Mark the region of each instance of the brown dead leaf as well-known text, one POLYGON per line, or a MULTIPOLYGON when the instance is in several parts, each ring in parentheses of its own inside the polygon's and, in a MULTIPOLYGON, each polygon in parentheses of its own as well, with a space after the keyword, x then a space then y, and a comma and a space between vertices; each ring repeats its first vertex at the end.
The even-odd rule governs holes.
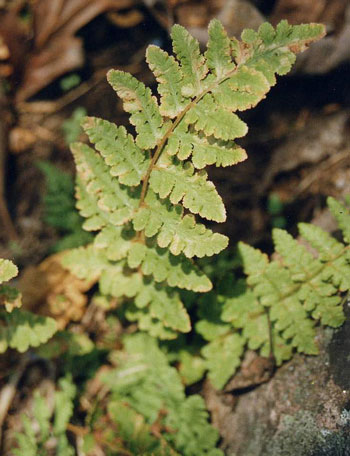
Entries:
MULTIPOLYGON (((17 11, 13 9, 8 11, 0 17, 0 25, 1 47, 4 55, 8 55, 9 61, 13 68, 12 74, 16 76, 16 102, 24 101, 48 85, 58 77, 83 65, 84 59, 82 40, 75 36, 76 32, 97 16, 108 11, 116 11, 133 5, 135 0, 36 0, 33 4, 32 12, 33 18, 33 27, 24 27, 17 11)), ((11 74, 7 68, 6 75, 11 74)))
POLYGON ((30 266, 24 272, 20 280, 19 288, 24 296, 23 301, 23 308, 33 311, 37 313, 55 318, 59 329, 64 329, 70 321, 81 321, 87 302, 87 298, 84 293, 90 289, 94 284, 96 280, 81 280, 75 277, 61 266, 61 259, 64 254, 64 251, 49 257, 36 267, 30 266))
POLYGON ((81 39, 74 36, 77 31, 95 17, 104 12, 124 7, 125 0, 59 0, 38 0, 34 6, 34 50, 25 69, 21 86, 17 92, 16 101, 23 101, 31 96, 63 74, 83 65, 84 59, 81 39))
POLYGON ((334 26, 338 24, 340 19, 344 17, 347 2, 343 0, 279 0, 276 5, 269 19, 274 25, 283 19, 287 19, 292 24, 296 24, 314 22, 322 22, 334 26))

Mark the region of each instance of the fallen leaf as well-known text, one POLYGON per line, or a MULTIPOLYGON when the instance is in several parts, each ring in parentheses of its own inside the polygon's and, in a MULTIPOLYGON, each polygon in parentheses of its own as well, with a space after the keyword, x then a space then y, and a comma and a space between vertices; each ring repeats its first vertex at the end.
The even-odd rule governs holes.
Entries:
POLYGON ((96 280, 80 280, 74 276, 61 266, 61 259, 65 252, 60 253, 50 256, 37 266, 30 266, 24 272, 19 282, 19 287, 23 296, 23 308, 32 311, 36 313, 55 318, 59 329, 64 329, 70 321, 80 321, 84 313, 86 305, 88 300, 85 294, 94 284, 96 280))

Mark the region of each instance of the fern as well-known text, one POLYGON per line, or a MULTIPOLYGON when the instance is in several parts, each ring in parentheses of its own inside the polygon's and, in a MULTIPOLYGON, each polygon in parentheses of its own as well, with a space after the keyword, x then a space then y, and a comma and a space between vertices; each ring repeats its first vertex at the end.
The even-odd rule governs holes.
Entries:
MULTIPOLYGON (((120 424, 124 439, 128 437, 130 445, 134 448, 138 438, 137 429, 132 430, 136 423, 135 415, 140 413, 144 418, 144 423, 151 426, 157 423, 160 429, 162 439, 158 440, 158 445, 165 441, 174 452, 168 454, 180 454, 184 456, 200 456, 204 455, 219 456, 224 453, 214 447, 219 437, 218 432, 208 424, 208 415, 202 398, 198 395, 193 395, 188 398, 185 397, 184 387, 176 369, 170 366, 165 355, 159 348, 156 341, 148 335, 142 334, 136 334, 124 338, 125 352, 115 352, 114 360, 118 362, 118 368, 110 372, 104 376, 104 381, 111 391, 114 402, 110 403, 109 410, 116 422, 120 424), (124 434, 126 426, 131 428, 128 434, 124 434), (126 423, 122 424, 126 414, 126 423), (134 422, 132 426, 129 420, 134 422), (128 419, 129 415, 133 417, 128 419)), ((139 449, 132 454, 146 454, 139 449)), ((143 425, 143 430, 147 432, 147 427, 143 425)), ((147 441, 144 436, 143 442, 147 441)))
POLYGON ((56 331, 56 323, 52 318, 36 315, 30 312, 19 309, 22 305, 20 292, 16 289, 7 285, 3 285, 3 282, 10 280, 17 275, 18 271, 17 267, 9 260, 0 259, 0 353, 5 352, 8 348, 12 348, 16 349, 20 352, 24 352, 30 347, 36 347, 50 339, 56 331), (1 309, 3 305, 5 310, 1 309))
POLYGON ((13 450, 13 454, 19 456, 25 455, 32 456, 48 456, 50 453, 46 444, 52 436, 56 439, 56 450, 55 454, 58 456, 73 456, 75 453, 73 448, 69 443, 66 434, 66 429, 73 412, 73 400, 76 393, 76 389, 69 377, 65 378, 60 378, 59 385, 60 390, 55 392, 55 407, 53 424, 51 426, 51 413, 46 400, 38 392, 34 395, 33 412, 34 419, 38 425, 39 432, 35 432, 32 421, 26 414, 22 416, 23 431, 16 435, 18 448, 13 450))
POLYGON ((125 316, 132 321, 138 321, 140 328, 160 338, 175 338, 177 332, 188 332, 191 328, 189 317, 180 297, 179 289, 207 293, 212 287, 211 281, 195 265, 193 258, 215 255, 227 247, 228 238, 205 227, 198 217, 219 222, 225 222, 226 212, 222 199, 205 171, 206 165, 231 166, 246 159, 246 152, 234 142, 247 133, 247 126, 236 113, 256 106, 276 82, 276 75, 287 74, 295 60, 295 55, 324 34, 324 26, 315 24, 292 26, 283 20, 275 29, 268 24, 263 24, 258 31, 248 30, 242 34, 242 41, 229 38, 220 22, 214 19, 209 26, 209 39, 206 54, 201 54, 198 41, 179 25, 172 27, 173 56, 155 46, 148 46, 146 59, 158 83, 158 97, 129 73, 112 70, 108 73, 108 81, 122 100, 125 111, 130 114, 130 122, 135 128, 135 137, 128 133, 126 129, 97 118, 86 117, 81 125, 97 151, 84 144, 76 143, 71 146, 77 169, 77 207, 85 220, 83 228, 88 231, 99 231, 91 245, 69 252, 63 260, 65 266, 82 278, 93 277, 99 280, 100 292, 126 301, 125 316))
POLYGON ((255 350, 259 350, 262 356, 268 356, 270 351, 269 324, 270 318, 272 337, 272 348, 278 365, 291 357, 294 351, 307 354, 318 354, 318 349, 315 339, 317 324, 334 327, 340 326, 344 321, 342 298, 350 289, 349 210, 333 198, 328 198, 327 203, 343 234, 344 243, 337 240, 315 225, 303 223, 299 224, 299 234, 314 250, 294 238, 285 231, 277 228, 272 231, 277 257, 271 260, 259 250, 242 243, 238 244, 238 253, 247 279, 232 280, 226 292, 217 295, 213 293, 202 299, 199 315, 201 319, 196 326, 197 331, 209 342, 202 350, 212 383, 218 388, 222 388, 238 367, 245 347, 255 350))
POLYGON ((46 179, 46 193, 43 199, 44 203, 44 221, 49 225, 55 228, 63 237, 53 245, 52 251, 56 252, 84 245, 91 241, 91 234, 82 229, 83 219, 77 212, 75 208, 74 187, 74 180, 69 174, 62 171, 48 162, 41 161, 36 164, 44 174, 46 179))

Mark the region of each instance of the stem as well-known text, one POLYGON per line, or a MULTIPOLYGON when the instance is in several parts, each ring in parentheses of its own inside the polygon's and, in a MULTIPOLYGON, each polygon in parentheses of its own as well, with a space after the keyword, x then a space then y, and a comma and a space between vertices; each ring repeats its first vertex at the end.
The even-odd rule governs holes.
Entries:
POLYGON ((269 359, 274 360, 275 360, 274 349, 273 339, 272 330, 272 325, 270 317, 269 309, 267 308, 265 308, 268 324, 268 330, 269 342, 269 346, 270 350, 269 351, 269 359))

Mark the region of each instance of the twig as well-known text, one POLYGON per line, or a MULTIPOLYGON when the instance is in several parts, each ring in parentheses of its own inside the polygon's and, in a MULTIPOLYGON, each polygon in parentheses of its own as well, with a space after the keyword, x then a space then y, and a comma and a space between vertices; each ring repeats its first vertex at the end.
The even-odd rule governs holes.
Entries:
POLYGON ((316 180, 320 179, 320 175, 324 172, 329 172, 329 169, 345 159, 350 159, 350 151, 348 148, 347 150, 340 152, 335 155, 331 155, 328 159, 321 163, 314 172, 312 172, 305 177, 300 183, 296 191, 296 196, 302 193, 313 184, 316 180))
POLYGON ((18 384, 30 360, 29 356, 22 356, 18 365, 14 373, 10 377, 8 382, 2 389, 0 395, 0 449, 2 442, 2 432, 3 424, 6 418, 9 409, 16 393, 18 384))

